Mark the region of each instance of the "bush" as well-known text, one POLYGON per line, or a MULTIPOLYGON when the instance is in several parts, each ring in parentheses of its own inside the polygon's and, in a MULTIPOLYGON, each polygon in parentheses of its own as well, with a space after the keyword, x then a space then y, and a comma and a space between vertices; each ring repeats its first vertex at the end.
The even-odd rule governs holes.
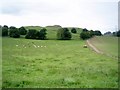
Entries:
POLYGON ((84 41, 85 40, 91 37, 90 33, 88 32, 84 32, 84 31, 80 33, 80 39, 81 37, 84 41))
POLYGON ((118 31, 117 32, 117 37, 120 37, 120 30, 118 31))
POLYGON ((43 27, 40 31, 40 32, 37 33, 38 37, 38 39, 45 40, 46 38, 46 33, 47 35, 46 31, 48 31, 44 28, 43 27))
POLYGON ((69 32, 68 28, 62 28, 58 30, 57 35, 57 39, 62 40, 70 40, 72 37, 71 33, 69 32))
POLYGON ((63 39, 66 40, 70 40, 72 37, 71 33, 69 32, 68 28, 62 28, 64 29, 63 36, 64 36, 63 39))
POLYGON ((19 30, 15 27, 13 26, 12 25, 9 29, 9 36, 15 38, 19 38, 20 36, 19 30))
POLYGON ((29 30, 25 37, 27 39, 36 39, 37 37, 38 31, 34 29, 29 29, 29 30))
POLYGON ((83 32, 87 32, 88 31, 85 27, 83 30, 83 32))
POLYGON ((44 28, 43 28, 39 31, 38 31, 34 29, 30 29, 25 37, 27 39, 36 39, 45 40, 46 38, 46 33, 47 35, 46 31, 48 31, 44 28))
POLYGON ((76 29, 74 28, 72 28, 71 31, 73 33, 77 33, 76 29))
POLYGON ((27 31, 24 27, 20 27, 19 29, 20 35, 26 35, 27 31))
POLYGON ((2 36, 8 36, 8 26, 6 25, 5 24, 2 28, 2 36))
POLYGON ((99 36, 103 35, 102 34, 99 30, 95 30, 97 31, 94 31, 94 35, 99 36))

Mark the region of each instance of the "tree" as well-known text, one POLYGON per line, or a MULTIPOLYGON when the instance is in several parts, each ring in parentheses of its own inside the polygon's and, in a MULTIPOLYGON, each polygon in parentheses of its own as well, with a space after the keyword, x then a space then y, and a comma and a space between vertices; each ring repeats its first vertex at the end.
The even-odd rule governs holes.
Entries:
POLYGON ((46 38, 46 33, 47 35, 46 31, 48 31, 44 28, 43 28, 39 31, 38 31, 34 29, 29 29, 29 30, 25 37, 27 39, 36 39, 45 40, 46 38))
POLYGON ((90 30, 89 33, 90 33, 90 37, 93 37, 95 35, 93 30, 90 30))
POLYGON ((77 33, 76 29, 74 28, 72 28, 71 31, 73 33, 77 33))
POLYGON ((94 34, 92 30, 90 31, 88 31, 85 27, 80 34, 80 38, 84 40, 85 40, 93 36, 93 34, 94 34))
POLYGON ((2 28, 2 36, 8 36, 8 26, 6 25, 5 24, 2 28))
POLYGON ((38 35, 38 31, 34 29, 29 29, 29 30, 25 37, 27 39, 35 39, 39 36, 36 35, 38 35))
POLYGON ((117 32, 117 37, 120 37, 120 30, 118 31, 117 32))
POLYGON ((20 36, 19 30, 15 27, 13 26, 12 25, 9 29, 9 36, 15 38, 19 38, 20 36))
POLYGON ((88 31, 85 27, 83 30, 83 32, 87 32, 88 31))
POLYGON ((102 34, 99 30, 95 30, 97 31, 94 31, 94 34, 97 36, 101 36, 102 34))
POLYGON ((62 28, 58 29, 57 35, 57 39, 62 40, 70 40, 72 37, 71 33, 69 32, 68 28, 62 28))
POLYGON ((117 33, 115 32, 111 33, 114 35, 112 36, 116 36, 117 33))
POLYGON ((68 29, 69 28, 63 28, 64 32, 63 33, 63 39, 66 40, 70 40, 72 36, 68 29))
POLYGON ((20 27, 19 29, 20 35, 26 35, 27 31, 24 27, 20 27))
POLYGON ((107 32, 105 32, 104 35, 111 35, 113 34, 109 31, 107 32))
POLYGON ((91 37, 90 32, 86 31, 88 32, 84 31, 80 33, 80 39, 81 37, 84 41, 85 40, 91 37))
POLYGON ((37 33, 38 39, 45 40, 46 38, 46 33, 47 35, 46 31, 48 31, 44 28, 43 27, 40 31, 40 32, 37 33))

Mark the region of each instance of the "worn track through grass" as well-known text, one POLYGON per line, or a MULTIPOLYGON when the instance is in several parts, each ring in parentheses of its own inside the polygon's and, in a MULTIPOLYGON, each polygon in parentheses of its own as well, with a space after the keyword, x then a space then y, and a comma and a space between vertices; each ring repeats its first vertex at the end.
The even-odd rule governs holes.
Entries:
MULTIPOLYGON (((118 56, 116 56, 112 54, 109 54, 109 52, 104 52, 104 50, 103 50, 104 48, 101 48, 101 47, 97 46, 99 44, 100 45, 105 43, 106 44, 106 43, 110 43, 105 40, 103 40, 103 42, 101 42, 102 41, 102 39, 99 39, 99 37, 97 37, 96 36, 86 41, 87 44, 92 50, 95 51, 96 53, 102 54, 111 57, 112 58, 118 59, 118 56), (104 42, 104 41, 106 41, 106 42, 104 42), (104 42, 104 43, 103 42, 104 42), (96 43, 97 43, 97 44, 96 43)), ((112 48, 112 46, 111 47, 112 48)), ((116 47, 118 47, 116 46, 116 47)), ((112 51, 111 52, 112 52, 112 51)))

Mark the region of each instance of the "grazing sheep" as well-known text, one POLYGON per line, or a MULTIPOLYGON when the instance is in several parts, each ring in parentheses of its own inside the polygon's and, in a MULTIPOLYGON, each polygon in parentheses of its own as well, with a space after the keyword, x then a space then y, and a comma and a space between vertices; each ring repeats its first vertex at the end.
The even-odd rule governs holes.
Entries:
POLYGON ((37 48, 36 45, 32 45, 36 48, 37 48))
POLYGON ((41 47, 43 47, 42 45, 41 47))
POLYGON ((18 45, 15 46, 18 47, 18 45))
POLYGON ((87 45, 84 45, 83 48, 87 48, 87 45))
POLYGON ((39 46, 38 45, 38 47, 39 47, 39 46))

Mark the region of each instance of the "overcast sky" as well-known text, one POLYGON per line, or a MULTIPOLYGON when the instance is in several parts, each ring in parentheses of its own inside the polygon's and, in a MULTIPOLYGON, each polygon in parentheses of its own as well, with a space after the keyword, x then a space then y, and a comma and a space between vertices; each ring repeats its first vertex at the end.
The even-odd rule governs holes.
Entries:
POLYGON ((118 25, 118 1, 120 0, 0 0, 0 25, 16 26, 17 27, 29 25, 37 26, 37 25, 41 26, 54 25, 60 25, 64 27, 75 27, 86 28, 89 30, 99 30, 103 33, 107 31, 114 31, 117 29, 118 25))

